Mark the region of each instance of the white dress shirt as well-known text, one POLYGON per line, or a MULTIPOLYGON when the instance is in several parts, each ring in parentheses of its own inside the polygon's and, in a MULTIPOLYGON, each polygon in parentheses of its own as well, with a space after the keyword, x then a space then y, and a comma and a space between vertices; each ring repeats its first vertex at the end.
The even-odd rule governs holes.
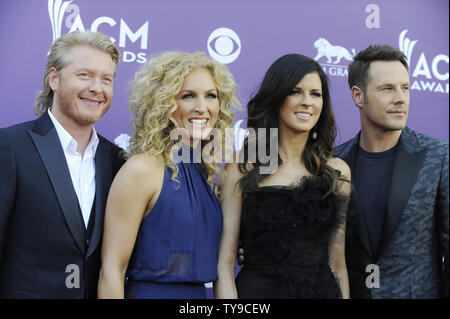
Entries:
POLYGON ((62 126, 51 113, 50 109, 48 109, 48 113, 55 127, 62 146, 73 184, 79 203, 86 228, 87 228, 95 195, 96 186, 95 179, 95 155, 99 140, 94 127, 93 129, 90 141, 83 155, 77 152, 77 142, 62 126))

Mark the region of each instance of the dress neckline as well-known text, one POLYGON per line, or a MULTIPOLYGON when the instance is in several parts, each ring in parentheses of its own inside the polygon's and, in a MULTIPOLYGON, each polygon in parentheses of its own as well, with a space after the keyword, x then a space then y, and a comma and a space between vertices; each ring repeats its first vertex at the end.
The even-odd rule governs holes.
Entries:
POLYGON ((317 178, 317 176, 313 175, 304 175, 297 180, 289 184, 285 185, 273 185, 259 186, 258 188, 259 190, 266 189, 292 189, 300 187, 306 182, 304 181, 311 178, 317 178))

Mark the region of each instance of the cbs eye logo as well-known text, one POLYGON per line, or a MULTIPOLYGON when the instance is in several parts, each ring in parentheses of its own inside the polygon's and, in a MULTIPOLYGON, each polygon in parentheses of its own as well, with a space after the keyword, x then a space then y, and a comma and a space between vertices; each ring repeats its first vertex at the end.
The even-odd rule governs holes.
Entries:
POLYGON ((228 28, 218 28, 211 33, 208 39, 207 43, 207 47, 209 55, 214 59, 221 63, 226 64, 231 63, 237 59, 241 51, 241 42, 239 36, 232 30, 228 28))

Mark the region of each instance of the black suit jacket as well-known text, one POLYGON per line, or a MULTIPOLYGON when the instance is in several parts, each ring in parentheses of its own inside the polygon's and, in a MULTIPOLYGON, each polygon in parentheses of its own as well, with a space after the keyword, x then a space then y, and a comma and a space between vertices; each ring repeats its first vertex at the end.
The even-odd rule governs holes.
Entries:
MULTIPOLYGON (((378 250, 373 252, 370 243, 366 223, 362 216, 356 195, 357 190, 352 191, 347 217, 346 258, 349 277, 351 298, 429 298, 448 297, 449 222, 449 179, 448 172, 449 154, 448 143, 413 131, 406 127, 402 132, 395 160, 387 208, 378 250), (379 288, 367 288, 366 281, 370 273, 374 274, 373 270, 365 268, 371 264, 379 267, 379 288)), ((359 140, 359 135, 337 147, 333 154, 345 160, 353 172, 359 140)))
POLYGON ((82 218, 63 150, 55 128, 48 114, 46 113, 37 119, 0 130, 0 298, 95 298, 100 267, 100 256, 104 214, 108 192, 113 179, 123 162, 119 155, 121 149, 99 135, 99 142, 95 156, 96 184, 95 204, 92 211, 94 222, 91 234, 87 233, 82 218))

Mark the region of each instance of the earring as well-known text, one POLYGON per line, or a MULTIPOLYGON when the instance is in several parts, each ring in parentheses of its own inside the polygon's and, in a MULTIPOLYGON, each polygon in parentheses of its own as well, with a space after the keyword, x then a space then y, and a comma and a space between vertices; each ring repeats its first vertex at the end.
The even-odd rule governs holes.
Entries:
POLYGON ((312 135, 312 139, 315 139, 313 140, 317 139, 317 135, 318 137, 317 132, 313 132, 312 135))

